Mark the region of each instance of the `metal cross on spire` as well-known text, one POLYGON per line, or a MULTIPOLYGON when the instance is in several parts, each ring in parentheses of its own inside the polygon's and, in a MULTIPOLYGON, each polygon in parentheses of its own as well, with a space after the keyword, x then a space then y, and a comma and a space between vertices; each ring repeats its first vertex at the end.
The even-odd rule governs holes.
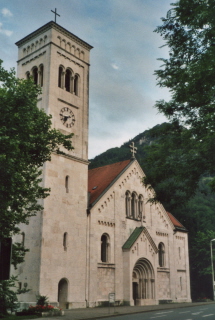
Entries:
POLYGON ((56 22, 56 16, 60 16, 59 17, 61 16, 57 13, 57 9, 55 7, 55 11, 51 10, 51 13, 52 11, 55 15, 55 24, 56 22))
POLYGON ((130 150, 132 154, 132 158, 135 158, 135 154, 137 151, 136 152, 137 148, 137 147, 134 146, 134 142, 133 141, 131 145, 128 146, 132 149, 130 150))

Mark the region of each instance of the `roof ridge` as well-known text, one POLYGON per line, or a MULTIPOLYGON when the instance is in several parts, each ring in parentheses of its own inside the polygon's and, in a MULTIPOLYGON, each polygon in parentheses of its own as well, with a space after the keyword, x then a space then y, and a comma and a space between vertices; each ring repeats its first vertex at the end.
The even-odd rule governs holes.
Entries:
POLYGON ((187 230, 183 225, 173 214, 168 211, 166 211, 169 216, 171 221, 176 229, 181 229, 182 231, 182 229, 187 231, 187 230), (175 224, 173 220, 174 220, 181 226, 178 226, 175 224))
POLYGON ((129 160, 124 160, 116 162, 109 164, 108 164, 101 166, 95 168, 89 169, 89 171, 97 169, 106 167, 118 164, 118 163, 122 163, 128 161, 132 162, 134 160, 132 159, 127 159, 129 160))

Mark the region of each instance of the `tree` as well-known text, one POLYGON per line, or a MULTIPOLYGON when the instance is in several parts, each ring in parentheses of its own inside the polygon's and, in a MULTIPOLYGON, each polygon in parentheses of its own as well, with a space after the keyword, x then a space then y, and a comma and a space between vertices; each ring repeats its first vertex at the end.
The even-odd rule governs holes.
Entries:
POLYGON ((38 200, 48 196, 49 189, 43 188, 41 184, 41 175, 44 162, 50 161, 52 152, 61 153, 60 146, 69 150, 73 149, 71 141, 72 134, 65 136, 59 131, 51 127, 51 116, 46 114, 44 111, 37 108, 37 99, 42 90, 30 80, 17 79, 14 70, 6 71, 2 66, 2 61, 0 61, 0 106, 1 110, 0 125, 0 141, 1 145, 0 162, 0 176, 1 180, 0 189, 0 240, 4 238, 9 237, 19 232, 18 223, 27 223, 30 216, 35 215, 37 211, 43 209, 38 200))
MULTIPOLYGON (((168 169, 158 173, 159 167, 152 180, 154 187, 157 179, 160 184, 162 175, 162 183, 171 184, 183 182, 184 177, 186 177, 186 188, 182 190, 185 191, 188 197, 192 196, 198 185, 198 182, 202 174, 209 174, 215 176, 215 88, 215 4, 213 0, 180 0, 171 5, 174 7, 168 11, 166 18, 162 18, 163 25, 158 27, 155 31, 160 33, 169 49, 169 57, 166 59, 160 59, 163 64, 160 69, 155 71, 159 86, 168 88, 172 98, 168 102, 161 100, 156 102, 156 106, 160 112, 167 116, 172 125, 172 135, 167 129, 167 133, 163 132, 163 138, 167 134, 169 135, 168 139, 160 139, 160 143, 152 147, 152 159, 158 159, 162 154, 162 168, 168 169)), ((211 186, 215 191, 215 177, 211 182, 211 186)), ((148 176, 147 184, 150 180, 150 176, 148 176)), ((162 200, 158 193, 158 200, 162 200)))
MULTIPOLYGON (((37 99, 42 90, 30 80, 17 79, 14 70, 6 71, 2 66, 2 62, 0 59, 0 107, 1 111, 0 124, 0 143, 1 147, 0 156, 0 177, 1 181, 0 188, 0 241, 19 233, 19 224, 23 223, 27 224, 30 217, 36 214, 37 211, 42 210, 39 200, 47 197, 49 193, 49 189, 42 187, 41 182, 42 167, 45 162, 51 160, 51 154, 54 152, 59 154, 63 154, 60 148, 71 150, 73 149, 71 141, 73 134, 65 136, 59 131, 52 128, 51 116, 46 114, 44 110, 37 109, 37 99)), ((8 308, 14 309, 17 303, 17 294, 25 292, 25 289, 15 291, 17 278, 12 276, 9 280, 0 281, 0 316, 6 313, 8 308)), ((21 243, 13 243, 12 263, 16 269, 17 264, 23 262, 25 253, 28 250, 21 243)))
MULTIPOLYGON (((215 231, 208 230, 204 232, 198 231, 195 238, 192 240, 190 253, 191 267, 191 282, 193 297, 195 299, 207 297, 213 298, 212 279, 211 259, 210 252, 210 243, 211 239, 214 239, 215 235, 215 231)), ((213 247, 213 260, 214 258, 215 251, 213 247)))

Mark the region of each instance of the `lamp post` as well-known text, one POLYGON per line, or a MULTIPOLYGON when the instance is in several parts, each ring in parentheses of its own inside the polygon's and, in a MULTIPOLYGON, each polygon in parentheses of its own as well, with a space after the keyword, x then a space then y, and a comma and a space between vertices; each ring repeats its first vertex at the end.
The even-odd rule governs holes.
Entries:
POLYGON ((214 240, 215 242, 215 239, 213 239, 210 241, 211 255, 211 261, 212 273, 212 277, 213 291, 213 302, 215 297, 214 284, 214 271, 213 258, 212 243, 214 240))

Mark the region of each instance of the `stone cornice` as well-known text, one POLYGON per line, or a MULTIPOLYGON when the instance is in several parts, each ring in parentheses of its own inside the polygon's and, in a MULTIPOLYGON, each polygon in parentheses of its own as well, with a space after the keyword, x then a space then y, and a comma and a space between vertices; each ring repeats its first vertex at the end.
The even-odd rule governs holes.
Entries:
POLYGON ((18 47, 29 41, 39 35, 51 29, 52 28, 56 30, 62 34, 66 36, 78 44, 82 46, 86 49, 89 50, 93 48, 93 47, 86 42, 82 40, 73 34, 53 21, 50 21, 50 22, 41 27, 15 43, 18 47))
POLYGON ((56 155, 58 155, 66 158, 69 159, 79 162, 84 164, 89 165, 89 161, 78 157, 67 154, 59 154, 56 152, 52 152, 56 155))

